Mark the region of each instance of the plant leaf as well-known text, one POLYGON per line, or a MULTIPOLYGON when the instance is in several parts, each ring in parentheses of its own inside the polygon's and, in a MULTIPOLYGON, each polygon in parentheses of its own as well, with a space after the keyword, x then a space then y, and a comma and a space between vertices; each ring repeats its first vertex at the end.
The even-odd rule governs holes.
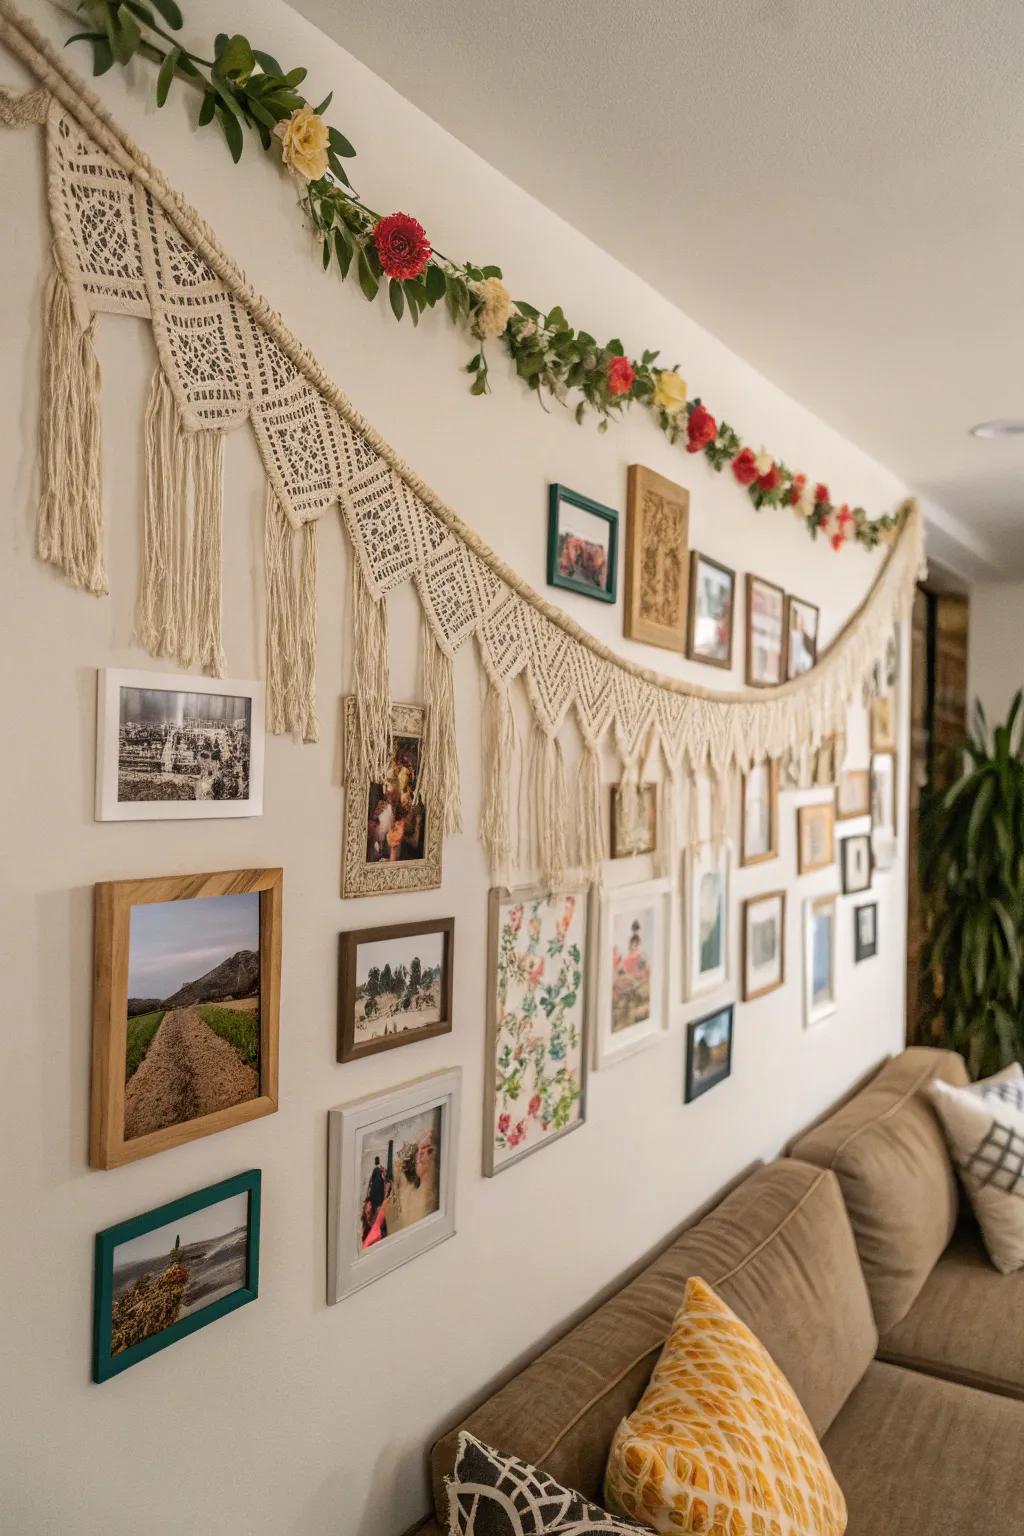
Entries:
POLYGON ((163 18, 167 25, 174 30, 180 29, 183 25, 183 16, 175 0, 149 0, 153 7, 163 18))
POLYGON ((403 317, 405 306, 405 298, 402 288, 401 282, 391 278, 389 285, 389 299, 391 308, 396 320, 400 321, 403 317))
POLYGON ((166 102, 180 54, 180 48, 173 47, 167 53, 161 65, 157 78, 156 95, 157 106, 162 108, 166 102))
POLYGON ((243 133, 238 119, 218 101, 217 106, 217 114, 222 126, 232 159, 236 164, 240 160, 244 145, 243 133))

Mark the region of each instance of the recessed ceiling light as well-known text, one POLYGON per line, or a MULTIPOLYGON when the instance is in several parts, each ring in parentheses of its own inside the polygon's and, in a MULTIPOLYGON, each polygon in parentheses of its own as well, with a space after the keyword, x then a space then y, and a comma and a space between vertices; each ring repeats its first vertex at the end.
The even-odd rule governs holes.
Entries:
POLYGON ((970 428, 970 434, 978 438, 988 439, 1024 435, 1024 419, 996 419, 980 423, 970 428))

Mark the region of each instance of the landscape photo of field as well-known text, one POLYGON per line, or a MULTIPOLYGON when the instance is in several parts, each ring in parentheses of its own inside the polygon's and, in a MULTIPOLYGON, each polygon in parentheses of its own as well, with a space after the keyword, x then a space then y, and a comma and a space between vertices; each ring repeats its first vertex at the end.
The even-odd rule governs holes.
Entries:
POLYGON ((359 1044, 438 1023, 442 1016, 442 985, 446 938, 443 931, 391 938, 359 944, 356 957, 355 1013, 355 1042, 359 1044))
POLYGON ((125 1063, 124 1134, 126 1141, 260 1096, 260 892, 137 904, 131 909, 125 1063))

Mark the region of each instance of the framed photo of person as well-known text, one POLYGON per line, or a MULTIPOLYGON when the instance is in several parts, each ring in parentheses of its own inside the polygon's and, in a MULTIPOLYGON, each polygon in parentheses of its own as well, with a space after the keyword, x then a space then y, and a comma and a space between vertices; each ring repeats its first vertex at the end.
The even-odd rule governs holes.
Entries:
POLYGON ((731 1072, 731 1062, 734 1018, 734 1006, 730 1004, 703 1018, 689 1022, 686 1038, 686 1065, 684 1101, 689 1103, 727 1078, 731 1072))
POLYGON ((615 603, 617 595, 618 512, 560 484, 554 483, 549 486, 549 508, 547 576, 548 584, 604 602, 615 603))
POLYGON ((338 1061, 343 1062, 451 1032, 454 952, 454 918, 444 918, 345 932, 340 935, 338 1061))
POLYGON ((90 1152, 91 1166, 108 1169, 270 1113, 278 1108, 278 1041, 281 949, 282 870, 254 869, 200 875, 105 882, 95 886, 95 945, 90 1152))
POLYGON ((259 1273, 261 1170, 249 1170, 103 1230, 96 1235, 92 1380, 100 1383, 257 1298, 259 1273))
POLYGON ((854 908, 854 959, 857 964, 878 954, 877 902, 872 902, 854 908))
POLYGON ((837 1009, 836 977, 836 896, 824 896, 804 901, 805 1025, 809 1028, 831 1014, 837 1009))
POLYGON ((616 785, 611 788, 611 829, 610 856, 614 859, 653 853, 657 847, 658 786, 654 783, 647 782, 639 784, 616 785))
POLYGON ((788 595, 786 614, 786 674, 788 679, 793 679, 808 671, 816 664, 818 651, 819 607, 792 595, 788 595))
POLYGON ((893 695, 887 694, 874 697, 870 700, 870 746, 873 753, 893 753, 896 749, 893 695))
POLYGON ((589 896, 585 884, 553 892, 543 887, 491 890, 489 900, 487 1026, 484 1084, 483 1173, 489 1178, 581 1126, 585 1122, 588 1054, 587 981, 589 958, 589 896))
POLYGON ((785 680, 786 632, 786 605, 785 594, 782 588, 748 572, 746 578, 746 684, 752 687, 768 687, 780 685, 785 680))
POLYGON ((729 925, 729 846, 723 842, 717 849, 709 842, 687 853, 685 860, 687 959, 687 997, 692 998, 724 985, 728 981, 730 936, 729 925))
POLYGON ((690 500, 689 491, 642 465, 630 465, 628 475, 625 569, 625 604, 623 634, 627 637, 681 653, 685 649, 688 593, 687 570, 690 500))
POLYGON ((455 1229, 455 1186, 462 1071, 457 1068, 419 1078, 392 1091, 370 1095, 329 1111, 328 1306, 337 1302, 453 1236, 455 1229))
POLYGON ((601 891, 598 942, 596 948, 596 1008, 594 1034, 594 1067, 601 1069, 655 1043, 669 1025, 670 971, 672 904, 672 880, 664 878, 601 891))
POLYGON ((834 799, 827 802, 799 807, 797 812, 798 824, 798 873, 802 875, 832 865, 835 860, 834 826, 835 816, 834 799))
POLYGON ((750 1001, 770 993, 783 985, 785 974, 785 932, 786 892, 776 891, 748 899, 744 902, 742 920, 743 946, 742 1001, 750 1001))
MULTIPOLYGON (((342 891, 344 897, 431 890, 440 887, 443 837, 440 819, 419 796, 425 716, 422 706, 397 704, 392 707, 393 752, 383 782, 369 782, 357 772, 345 791, 342 891)), ((345 759, 350 759, 349 747, 357 730, 355 697, 345 697, 345 759)))
POLYGON ((862 833, 846 837, 840 840, 840 864, 843 894, 857 894, 869 889, 871 885, 872 871, 872 851, 870 834, 862 833))
POLYGON ((840 773, 837 786, 836 809, 837 819, 846 820, 870 815, 871 807, 869 769, 849 770, 840 773))
POLYGON ((732 665, 735 585, 735 572, 697 551, 692 551, 691 558, 687 657, 727 669, 732 665))
POLYGON ((219 818, 262 815, 265 731, 263 683, 136 670, 100 668, 97 681, 96 821, 219 818))
POLYGON ((778 856, 779 769, 777 761, 766 760, 753 766, 743 777, 743 792, 740 864, 744 867, 772 859, 778 856))

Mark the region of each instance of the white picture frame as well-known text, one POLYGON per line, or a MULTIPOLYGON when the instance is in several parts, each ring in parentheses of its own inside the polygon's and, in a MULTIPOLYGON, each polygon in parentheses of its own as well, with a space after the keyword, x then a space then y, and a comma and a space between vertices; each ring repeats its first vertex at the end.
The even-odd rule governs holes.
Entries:
POLYGON ((703 842, 698 848, 688 850, 684 857, 686 986, 685 993, 688 1001, 713 992, 728 984, 730 972, 730 954, 732 938, 730 901, 731 843, 724 839, 717 848, 710 842, 703 842), (708 875, 716 875, 720 885, 719 917, 720 929, 715 949, 719 959, 712 965, 707 964, 709 935, 705 931, 706 915, 703 911, 702 892, 706 890, 705 879, 708 875))
POLYGON ((448 1239, 455 1234, 455 1186, 461 1100, 461 1068, 455 1068, 416 1079, 388 1092, 372 1094, 329 1110, 328 1268, 327 1303, 333 1305, 448 1239), (440 1148, 436 1159, 437 1208, 405 1228, 389 1233, 367 1248, 361 1242, 359 1228, 365 1143, 372 1147, 374 1135, 385 1139, 388 1129, 427 1121, 436 1113, 440 1126, 440 1148))
MULTIPOLYGON (((97 700, 95 820, 106 821, 219 819, 262 815, 265 748, 265 690, 263 682, 151 671, 143 669, 100 668, 97 675, 97 700), (130 771, 121 767, 122 702, 124 693, 191 697, 210 696, 226 700, 246 701, 248 709, 248 794, 243 798, 118 798, 130 771)), ((166 770, 154 768, 155 750, 151 744, 139 744, 140 763, 145 763, 146 777, 172 779, 173 765, 166 770)), ((169 698, 166 707, 167 720, 158 722, 158 707, 153 720, 167 730, 172 706, 169 698)), ((146 727, 140 712, 137 728, 141 733, 146 727)), ((196 773, 197 784, 205 775, 196 773)), ((172 740, 164 750, 173 750, 172 740)), ((150 707, 159 702, 150 699, 150 707)))
POLYGON ((596 1000, 592 1024, 593 1066, 598 1071, 654 1044, 668 1030, 670 1019, 670 985, 672 958, 672 880, 666 877, 602 890, 598 905, 598 942, 592 946, 594 953, 591 994, 596 1000), (626 955, 634 940, 645 960, 648 973, 646 1016, 631 1023, 622 1022, 630 980, 626 967, 626 955), (616 987, 621 978, 626 987, 616 987))
POLYGON ((814 1027, 837 1011, 836 935, 838 907, 835 893, 805 899, 803 907, 804 1004, 804 1028, 814 1027), (822 944, 826 946, 823 955, 822 944))

